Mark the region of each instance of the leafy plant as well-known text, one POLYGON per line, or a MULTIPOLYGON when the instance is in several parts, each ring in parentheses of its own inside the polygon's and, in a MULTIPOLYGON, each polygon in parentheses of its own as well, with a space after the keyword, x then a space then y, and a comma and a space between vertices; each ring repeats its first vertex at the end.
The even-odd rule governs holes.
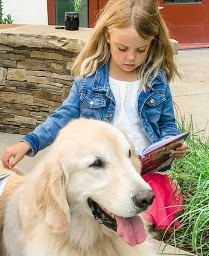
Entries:
POLYGON ((3 17, 2 19, 3 15, 3 5, 2 0, 0 0, 0 24, 4 23, 3 22, 3 17))
POLYGON ((81 4, 81 0, 74 0, 74 11, 76 12, 80 12, 81 4))
POLYGON ((0 0, 0 24, 12 24, 13 22, 12 18, 10 14, 7 14, 6 18, 3 18, 3 0, 0 0))
POLYGON ((4 17, 4 23, 7 24, 12 24, 14 20, 12 20, 12 17, 9 13, 5 19, 4 17))

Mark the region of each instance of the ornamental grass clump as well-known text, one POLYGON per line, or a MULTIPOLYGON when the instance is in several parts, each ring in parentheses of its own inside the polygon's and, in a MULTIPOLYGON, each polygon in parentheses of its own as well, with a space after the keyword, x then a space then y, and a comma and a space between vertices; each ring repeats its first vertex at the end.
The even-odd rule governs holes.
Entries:
POLYGON ((184 199, 184 210, 178 217, 181 223, 181 228, 170 234, 166 231, 163 240, 167 243, 192 253, 197 256, 209 256, 209 139, 204 136, 204 131, 200 132, 194 132, 193 122, 192 118, 188 124, 185 123, 185 118, 181 118, 179 127, 182 132, 190 130, 191 134, 187 141, 188 145, 188 152, 182 159, 176 160, 173 164, 169 175, 179 183, 184 199))

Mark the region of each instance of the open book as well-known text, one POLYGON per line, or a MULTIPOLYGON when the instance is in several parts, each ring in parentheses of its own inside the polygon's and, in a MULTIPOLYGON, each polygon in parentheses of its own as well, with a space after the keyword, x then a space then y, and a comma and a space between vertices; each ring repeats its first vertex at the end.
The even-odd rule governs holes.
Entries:
POLYGON ((2 192, 6 183, 7 177, 11 174, 8 172, 3 173, 5 174, 0 174, 0 196, 2 192))
POLYGON ((174 159, 175 158, 170 156, 171 151, 176 149, 178 147, 185 141, 188 136, 190 132, 186 132, 184 133, 170 137, 155 143, 146 148, 139 157, 141 161, 142 165, 142 174, 145 174, 153 172, 162 172, 170 169, 174 159))

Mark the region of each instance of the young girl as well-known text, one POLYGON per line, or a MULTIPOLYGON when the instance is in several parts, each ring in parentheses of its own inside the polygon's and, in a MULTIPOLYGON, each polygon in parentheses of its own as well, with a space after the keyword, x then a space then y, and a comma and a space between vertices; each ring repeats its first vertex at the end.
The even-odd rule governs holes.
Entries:
MULTIPOLYGON (((3 167, 12 168, 26 155, 33 156, 51 144, 55 139, 60 129, 73 119, 81 117, 103 120, 122 127, 132 138, 139 154, 149 145, 170 136, 178 134, 173 111, 172 99, 168 82, 178 73, 173 58, 173 53, 166 26, 160 14, 155 0, 110 0, 104 9, 93 31, 92 37, 75 61, 73 71, 77 76, 68 97, 59 108, 32 132, 28 134, 18 143, 7 148, 2 157, 3 167)), ((175 213, 180 210, 179 204, 182 204, 180 193, 175 197, 173 186, 167 175, 156 173, 143 176, 150 185, 157 196, 153 204, 146 213, 147 219, 158 229, 164 229, 171 226, 175 227, 179 225, 175 218, 175 213)), ((171 154, 175 157, 182 157, 188 146, 184 143, 171 154)))

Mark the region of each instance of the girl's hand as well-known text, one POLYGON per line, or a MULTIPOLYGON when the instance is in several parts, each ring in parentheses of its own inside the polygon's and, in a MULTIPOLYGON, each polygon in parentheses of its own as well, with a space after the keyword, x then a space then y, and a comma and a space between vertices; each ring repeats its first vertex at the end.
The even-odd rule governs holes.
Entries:
POLYGON ((188 147, 186 142, 183 142, 182 145, 177 148, 171 152, 171 156, 174 157, 179 158, 183 157, 186 152, 186 151, 188 147))
POLYGON ((3 154, 1 159, 3 164, 4 168, 12 169, 26 154, 30 149, 30 148, 28 144, 24 142, 20 142, 18 143, 13 145, 6 148, 5 152, 3 154))

